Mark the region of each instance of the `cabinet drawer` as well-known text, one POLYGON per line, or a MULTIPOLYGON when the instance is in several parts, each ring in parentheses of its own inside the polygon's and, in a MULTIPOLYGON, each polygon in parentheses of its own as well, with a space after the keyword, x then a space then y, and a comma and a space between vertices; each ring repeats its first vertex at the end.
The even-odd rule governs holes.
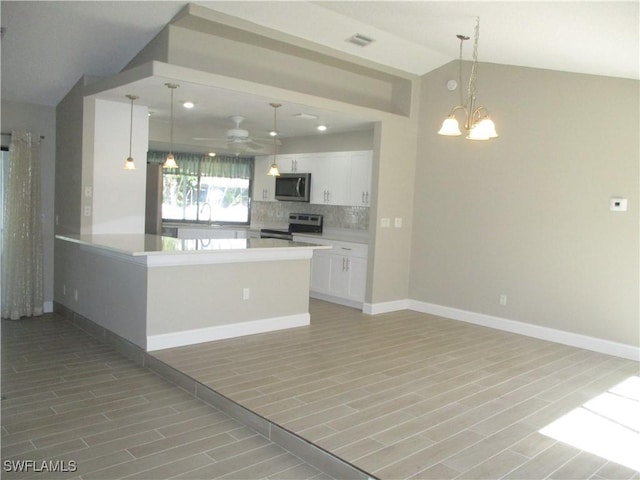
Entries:
POLYGON ((368 245, 360 243, 347 242, 302 235, 294 235, 294 240, 296 241, 312 243, 331 246, 333 247, 330 253, 362 258, 366 258, 368 251, 368 245))

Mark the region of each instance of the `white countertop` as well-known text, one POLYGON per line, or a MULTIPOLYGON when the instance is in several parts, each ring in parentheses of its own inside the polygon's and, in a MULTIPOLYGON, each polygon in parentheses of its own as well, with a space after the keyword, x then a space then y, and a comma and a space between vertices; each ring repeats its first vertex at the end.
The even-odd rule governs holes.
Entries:
POLYGON ((306 258, 311 258, 313 249, 329 248, 306 243, 276 239, 260 239, 256 238, 238 239, 179 239, 171 237, 142 234, 101 234, 99 235, 57 235, 56 238, 90 248, 136 259, 135 263, 142 263, 152 266, 180 265, 206 263, 231 263, 253 261, 267 261, 306 258))

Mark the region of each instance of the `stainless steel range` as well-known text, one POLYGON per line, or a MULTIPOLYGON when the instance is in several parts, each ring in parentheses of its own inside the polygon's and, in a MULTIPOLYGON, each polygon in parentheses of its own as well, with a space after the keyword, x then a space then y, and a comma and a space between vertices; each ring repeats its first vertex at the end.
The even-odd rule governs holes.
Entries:
POLYGON ((271 229, 260 229, 260 238, 275 238, 289 240, 293 240, 293 233, 322 233, 323 227, 323 216, 318 214, 292 213, 289 216, 289 224, 287 230, 271 229))

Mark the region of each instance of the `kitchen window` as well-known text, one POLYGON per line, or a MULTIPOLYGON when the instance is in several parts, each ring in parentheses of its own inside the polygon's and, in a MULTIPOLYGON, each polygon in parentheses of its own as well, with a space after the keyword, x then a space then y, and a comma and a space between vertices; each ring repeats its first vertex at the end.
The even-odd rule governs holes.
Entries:
MULTIPOLYGON (((250 183, 253 176, 254 157, 218 156, 214 157, 185 153, 173 153, 180 169, 163 171, 162 206, 162 220, 195 223, 221 223, 248 224, 250 220, 250 183)), ((168 152, 148 152, 148 163, 163 163, 168 152)))

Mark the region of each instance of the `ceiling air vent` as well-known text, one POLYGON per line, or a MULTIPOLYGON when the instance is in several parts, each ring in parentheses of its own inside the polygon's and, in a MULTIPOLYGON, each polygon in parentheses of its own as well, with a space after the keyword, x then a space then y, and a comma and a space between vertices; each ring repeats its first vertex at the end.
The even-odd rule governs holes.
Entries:
POLYGON ((364 47, 370 45, 374 40, 373 38, 357 33, 347 39, 348 42, 355 44, 359 46, 364 47))

